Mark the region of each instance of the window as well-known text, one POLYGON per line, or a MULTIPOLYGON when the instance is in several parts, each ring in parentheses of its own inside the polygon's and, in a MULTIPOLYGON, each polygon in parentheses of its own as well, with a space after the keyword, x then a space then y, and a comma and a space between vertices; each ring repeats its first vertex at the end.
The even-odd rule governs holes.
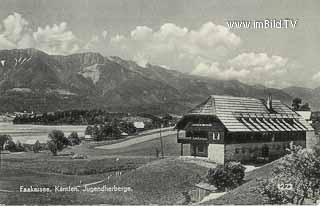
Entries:
POLYGON ((238 154, 239 152, 239 148, 235 148, 235 153, 238 154))
POLYGON ((213 140, 220 140, 220 133, 219 132, 217 133, 213 132, 212 134, 213 140))

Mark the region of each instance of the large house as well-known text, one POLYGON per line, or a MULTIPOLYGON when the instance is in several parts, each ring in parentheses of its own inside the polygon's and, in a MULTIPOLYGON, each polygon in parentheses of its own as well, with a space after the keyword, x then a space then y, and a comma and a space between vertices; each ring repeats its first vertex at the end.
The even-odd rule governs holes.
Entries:
POLYGON ((181 153, 183 156, 183 144, 190 144, 191 155, 207 157, 210 160, 219 163, 223 163, 227 161, 254 161, 262 158, 267 159, 275 159, 285 154, 287 148, 291 142, 304 147, 311 148, 317 140, 314 134, 314 130, 308 122, 301 116, 292 110, 286 105, 277 100, 272 100, 271 96, 265 100, 252 98, 212 95, 204 102, 193 109, 182 117, 176 126, 177 132, 177 140, 181 145, 181 153), (182 129, 186 133, 181 133, 182 129))

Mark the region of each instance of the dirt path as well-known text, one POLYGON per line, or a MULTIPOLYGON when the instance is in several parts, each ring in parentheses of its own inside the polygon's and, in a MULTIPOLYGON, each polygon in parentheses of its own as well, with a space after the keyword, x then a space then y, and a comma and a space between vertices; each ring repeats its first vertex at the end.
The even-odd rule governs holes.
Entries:
MULTIPOLYGON (((106 149, 110 150, 113 149, 117 149, 130 146, 132 145, 141 143, 147 141, 155 139, 160 137, 160 133, 158 131, 157 133, 147 134, 140 137, 133 138, 126 141, 125 141, 118 143, 107 145, 95 147, 95 148, 100 149, 106 149)), ((163 137, 166 136, 174 134, 176 134, 176 131, 174 130, 165 130, 167 131, 163 131, 162 134, 163 137)))

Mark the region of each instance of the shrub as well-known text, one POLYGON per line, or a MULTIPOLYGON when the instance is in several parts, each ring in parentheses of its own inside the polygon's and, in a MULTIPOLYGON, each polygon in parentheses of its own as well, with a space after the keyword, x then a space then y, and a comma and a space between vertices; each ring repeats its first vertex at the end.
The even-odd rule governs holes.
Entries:
POLYGON ((52 141, 49 141, 47 142, 48 148, 52 153, 55 157, 57 154, 58 149, 57 146, 55 142, 51 140, 52 141))
POLYGON ((20 141, 18 140, 16 143, 16 151, 19 152, 26 151, 25 147, 24 147, 20 141))
POLYGON ((79 145, 81 142, 80 138, 79 137, 77 132, 73 132, 68 136, 68 140, 71 146, 75 145, 79 145))
POLYGON ((65 148, 69 143, 68 139, 65 137, 63 132, 59 130, 55 130, 51 131, 48 135, 49 139, 54 142, 57 148, 57 152, 58 151, 64 150, 62 149, 65 148))
POLYGON ((209 183, 215 186, 218 190, 223 191, 230 189, 232 189, 238 186, 242 183, 245 173, 244 174, 245 169, 246 168, 239 163, 233 162, 229 162, 224 165, 219 165, 215 168, 212 168, 208 170, 207 179, 209 183))
POLYGON ((93 131, 93 127, 89 125, 89 127, 88 125, 85 131, 85 135, 92 135, 93 131))
POLYGON ((37 140, 33 146, 33 148, 32 148, 34 152, 34 153, 38 153, 41 149, 41 146, 39 141, 37 140))
POLYGON ((3 147, 4 147, 4 149, 9 151, 12 152, 20 152, 25 151, 25 149, 19 141, 18 140, 16 144, 11 138, 10 140, 6 141, 6 142, 3 147))
POLYGON ((9 151, 12 152, 16 152, 16 145, 14 141, 12 140, 8 140, 4 145, 4 149, 9 151))
POLYGON ((315 203, 320 197, 320 157, 318 152, 309 152, 300 146, 296 146, 291 143, 289 150, 290 154, 280 159, 278 163, 274 169, 271 178, 265 180, 261 180, 258 190, 261 193, 266 197, 266 204, 304 204, 305 199, 312 199, 315 203))
POLYGON ((13 140, 12 139, 10 135, 0 135, 0 150, 1 150, 5 149, 3 148, 5 143, 9 140, 13 140))

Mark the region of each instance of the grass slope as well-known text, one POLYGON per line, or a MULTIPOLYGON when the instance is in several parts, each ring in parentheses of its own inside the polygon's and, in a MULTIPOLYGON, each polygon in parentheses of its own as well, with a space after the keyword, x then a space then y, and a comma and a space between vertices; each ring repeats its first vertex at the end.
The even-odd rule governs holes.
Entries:
MULTIPOLYGON (((114 184, 124 186, 129 186, 133 188, 133 192, 127 193, 125 196, 121 195, 117 196, 118 204, 159 204, 163 205, 170 204, 176 204, 179 202, 183 202, 184 198, 181 192, 188 191, 193 188, 194 184, 198 183, 205 175, 207 173, 207 169, 198 165, 175 158, 168 158, 161 160, 152 162, 130 172, 126 173, 115 181, 114 184)), ((105 197, 104 193, 96 195, 99 199, 105 197)), ((105 203, 109 203, 107 197, 105 203)))
MULTIPOLYGON (((149 163, 142 166, 137 169, 127 172, 120 176, 113 175, 108 181, 107 176, 111 173, 102 173, 91 175, 66 175, 58 173, 41 172, 41 167, 45 168, 48 166, 42 161, 37 161, 33 164, 28 161, 6 164, 1 167, 0 174, 0 189, 5 190, 13 190, 13 193, 0 193, 0 203, 3 204, 174 204, 183 200, 182 192, 190 190, 194 184, 200 181, 206 173, 208 169, 176 158, 167 158, 149 163), (114 186, 112 185, 130 187, 134 190, 126 193, 122 192, 96 192, 92 193, 86 192, 63 192, 41 193, 21 193, 17 191, 21 185, 28 186, 47 186, 52 188, 56 185, 67 186, 74 186, 83 183, 88 183, 93 182, 103 180, 105 181, 99 185, 114 186), (40 169, 34 168, 36 164, 40 169)), ((65 167, 81 167, 81 160, 78 165, 74 163, 67 166, 66 162, 62 164, 65 167)), ((101 162, 93 162, 101 168, 108 167, 101 162)), ((59 164, 58 161, 51 161, 50 164, 59 164)))
POLYGON ((262 167, 247 173, 244 179, 247 182, 242 185, 229 192, 222 196, 214 200, 208 201, 209 202, 205 202, 202 204, 209 205, 235 205, 233 204, 240 205, 260 205, 264 203, 263 201, 263 197, 256 189, 258 185, 258 181, 256 180, 268 178, 271 174, 273 169, 277 163, 277 161, 267 164, 262 167))
MULTIPOLYGON (((146 142, 115 150, 98 150, 93 148, 97 145, 85 144, 65 149, 62 153, 67 153, 74 152, 88 155, 89 159, 79 160, 71 160, 69 156, 52 156, 49 151, 38 153, 28 152, 2 155, 2 161, 0 171, 0 190, 11 190, 16 192, 10 193, 6 193, 0 192, 0 204, 152 204, 173 204, 183 199, 182 192, 188 190, 206 174, 207 169, 192 163, 184 161, 175 157, 170 157, 160 160, 155 161, 155 151, 157 147, 160 152, 160 143, 159 138, 146 142), (74 193, 70 192, 48 193, 44 194, 38 193, 21 193, 17 191, 21 185, 30 186, 48 186, 52 188, 56 185, 67 186, 72 186, 101 180, 106 180, 100 186, 104 185, 111 186, 115 185, 120 186, 133 187, 133 192, 107 192, 102 193, 98 192, 93 193, 83 192, 74 193), (123 176, 118 177, 114 175, 116 170, 124 170, 123 176), (110 179, 106 178, 111 174, 113 175, 110 179)), ((164 151, 166 156, 180 156, 180 145, 176 143, 176 138, 174 134, 163 138, 164 146, 164 151)))

